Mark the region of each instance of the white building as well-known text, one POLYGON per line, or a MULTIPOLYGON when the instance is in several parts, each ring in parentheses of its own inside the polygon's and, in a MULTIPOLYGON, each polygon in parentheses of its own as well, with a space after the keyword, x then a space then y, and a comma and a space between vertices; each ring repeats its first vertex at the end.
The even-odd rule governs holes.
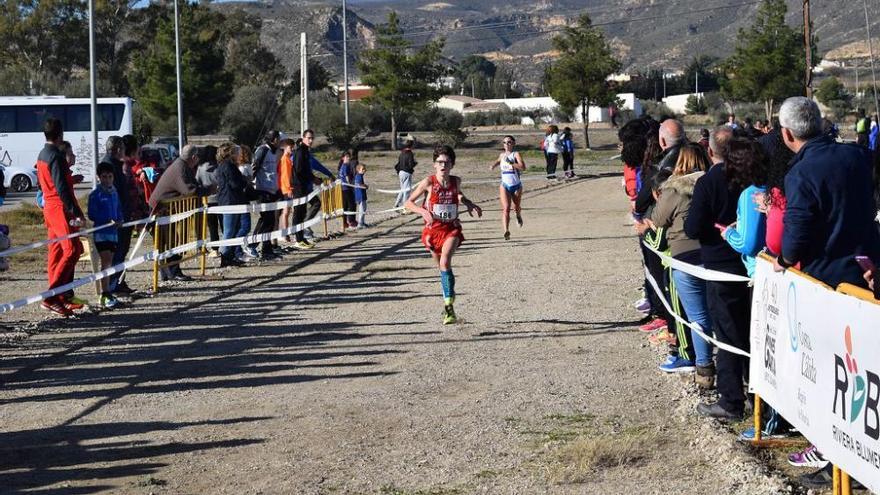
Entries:
MULTIPOLYGON (((513 110, 546 110, 551 111, 560 106, 552 97, 530 97, 526 98, 492 99, 485 101, 493 103, 502 103, 513 110)), ((643 114, 643 110, 640 102, 633 93, 616 94, 616 97, 623 102, 619 110, 632 110, 637 117, 643 114)), ((590 106, 588 110, 588 118, 590 123, 605 122, 610 122, 610 118, 608 107, 604 107, 590 106)), ((582 116, 579 108, 575 109, 574 122, 582 122, 582 116)))
POLYGON ((668 96, 662 99, 662 102, 673 112, 677 114, 683 114, 687 113, 686 110, 687 99, 695 94, 700 98, 704 98, 704 93, 700 92, 701 93, 691 93, 668 96))

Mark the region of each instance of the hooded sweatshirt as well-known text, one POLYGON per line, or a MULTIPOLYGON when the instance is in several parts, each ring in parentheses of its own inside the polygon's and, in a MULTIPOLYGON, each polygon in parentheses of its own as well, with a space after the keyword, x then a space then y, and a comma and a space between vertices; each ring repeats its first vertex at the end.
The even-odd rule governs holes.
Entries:
POLYGON ((684 231, 684 225, 689 213, 692 196, 696 181, 705 174, 701 171, 682 176, 672 176, 660 187, 660 196, 651 214, 651 220, 657 227, 666 229, 666 237, 671 255, 675 258, 691 264, 701 264, 700 249, 699 241, 688 237, 684 231))

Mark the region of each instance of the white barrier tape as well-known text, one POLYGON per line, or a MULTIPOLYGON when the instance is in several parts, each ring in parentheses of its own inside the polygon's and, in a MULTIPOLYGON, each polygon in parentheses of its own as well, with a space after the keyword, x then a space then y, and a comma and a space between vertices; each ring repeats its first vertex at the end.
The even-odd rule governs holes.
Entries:
POLYGON ((262 242, 266 242, 289 236, 306 229, 320 222, 325 219, 320 215, 315 215, 312 219, 298 225, 284 229, 276 230, 270 233, 256 234, 224 240, 213 241, 208 243, 207 247, 245 246, 262 242))
POLYGON ((643 244, 651 251, 661 258, 668 266, 706 281, 731 282, 751 282, 751 278, 709 269, 680 261, 657 250, 643 241, 643 244))
POLYGON ((285 208, 298 206, 306 204, 313 198, 326 189, 323 186, 315 189, 306 196, 294 199, 285 200, 271 203, 258 203, 241 205, 219 206, 212 206, 207 209, 209 214, 236 214, 275 211, 285 208))
POLYGON ((664 291, 661 290, 657 282, 653 277, 647 267, 644 267, 645 276, 653 288, 657 296, 661 301, 670 315, 674 318, 700 335, 704 339, 719 348, 731 353, 747 357, 751 357, 749 353, 733 346, 721 342, 716 339, 705 334, 699 324, 689 322, 674 311, 666 298, 664 291))
MULTIPOLYGON (((399 207, 393 208, 383 210, 375 211, 376 212, 370 211, 364 213, 367 215, 377 215, 401 211, 405 211, 407 207, 399 207)), ((342 211, 341 213, 345 215, 356 215, 359 213, 355 211, 342 211)))
POLYGON ((157 225, 169 225, 189 218, 199 213, 205 212, 208 209, 205 206, 183 212, 169 216, 161 217, 155 220, 157 225))
MULTIPOLYGON (((30 250, 40 248, 55 243, 60 242, 82 236, 88 235, 102 229, 113 226, 113 223, 106 224, 75 232, 64 236, 52 238, 24 245, 19 246, 0 252, 0 257, 6 257, 30 250)), ((155 215, 147 218, 121 224, 119 227, 130 227, 150 223, 156 220, 155 215)))

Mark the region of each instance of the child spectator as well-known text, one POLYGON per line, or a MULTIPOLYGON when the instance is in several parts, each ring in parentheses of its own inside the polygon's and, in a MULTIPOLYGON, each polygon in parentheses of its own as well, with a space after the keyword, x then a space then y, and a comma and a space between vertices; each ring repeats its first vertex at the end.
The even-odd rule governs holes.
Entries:
MULTIPOLYGON (((338 168, 338 177, 342 180, 343 207, 344 211, 351 212, 356 209, 354 188, 349 185, 354 183, 355 172, 354 168, 356 160, 354 160, 355 154, 353 150, 347 150, 341 157, 338 168)), ((353 214, 344 214, 346 227, 357 227, 358 225, 353 214)))
POLYGON ((362 163, 358 163, 355 169, 354 184, 358 187, 354 188, 355 201, 357 205, 357 228, 366 228, 370 226, 365 223, 365 214, 367 210, 367 190, 369 186, 365 182, 364 175, 366 171, 366 166, 362 163))
MULTIPOLYGON (((114 173, 113 166, 107 162, 103 162, 98 165, 97 170, 100 185, 90 193, 88 204, 88 216, 96 226, 104 225, 112 222, 118 225, 122 223, 124 218, 120 200, 114 185, 114 173)), ((94 232, 94 243, 100 257, 102 270, 106 270, 112 266, 114 255, 118 246, 118 237, 117 226, 113 225, 94 232)), ((118 305, 118 301, 110 291, 108 276, 101 280, 102 295, 99 302, 104 308, 112 309, 118 305)))

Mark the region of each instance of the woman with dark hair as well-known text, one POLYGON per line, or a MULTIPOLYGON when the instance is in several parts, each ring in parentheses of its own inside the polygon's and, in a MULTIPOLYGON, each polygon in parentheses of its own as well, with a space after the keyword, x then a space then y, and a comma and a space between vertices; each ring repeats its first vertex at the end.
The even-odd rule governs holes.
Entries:
POLYGON ((757 254, 762 250, 766 243, 766 220, 759 210, 755 200, 756 195, 763 195, 766 191, 767 176, 765 167, 766 159, 763 149, 759 143, 746 138, 734 138, 728 142, 726 154, 725 171, 729 186, 743 189, 737 201, 737 221, 721 230, 721 235, 731 246, 736 251, 742 255, 743 262, 750 277, 754 274, 757 254))
MULTIPOLYGON (((240 149, 232 143, 224 143, 216 152, 216 158, 219 162, 215 177, 217 188, 217 201, 219 206, 245 205, 256 195, 251 185, 239 169, 240 149)), ((224 240, 247 236, 250 232, 251 222, 250 213, 226 213, 222 215, 224 240)), ((240 266, 249 258, 254 258, 253 253, 245 254, 249 249, 243 242, 238 246, 225 246, 220 248, 221 260, 221 267, 234 266, 240 266)))
MULTIPOLYGON (((198 148, 197 156, 199 164, 196 173, 196 179, 200 186, 207 188, 217 185, 217 181, 216 174, 219 167, 217 160, 218 147, 212 145, 208 145, 198 148)), ((220 215, 208 215, 207 219, 209 234, 209 240, 212 242, 219 240, 222 230, 220 215)), ((220 250, 217 248, 212 248, 208 253, 213 256, 219 255, 220 250)), ((207 206, 217 206, 217 202, 210 202, 207 206)))
POLYGON ((555 125, 550 125, 546 130, 546 134, 544 140, 544 149, 546 161, 546 175, 547 179, 555 179, 558 157, 562 150, 562 146, 558 127, 555 125))
POLYGON ((625 192, 630 201, 630 211, 634 210, 635 201, 641 185, 640 172, 647 145, 646 135, 649 127, 644 119, 633 119, 626 123, 618 132, 619 148, 623 165, 624 187, 625 192))
POLYGON ((784 179, 790 168, 790 163, 794 153, 783 143, 781 133, 777 127, 771 132, 758 140, 762 147, 766 158, 766 192, 757 194, 755 198, 759 211, 766 214, 766 229, 765 244, 768 250, 775 256, 781 255, 783 227, 783 220, 786 207, 786 201, 784 187, 784 179))

